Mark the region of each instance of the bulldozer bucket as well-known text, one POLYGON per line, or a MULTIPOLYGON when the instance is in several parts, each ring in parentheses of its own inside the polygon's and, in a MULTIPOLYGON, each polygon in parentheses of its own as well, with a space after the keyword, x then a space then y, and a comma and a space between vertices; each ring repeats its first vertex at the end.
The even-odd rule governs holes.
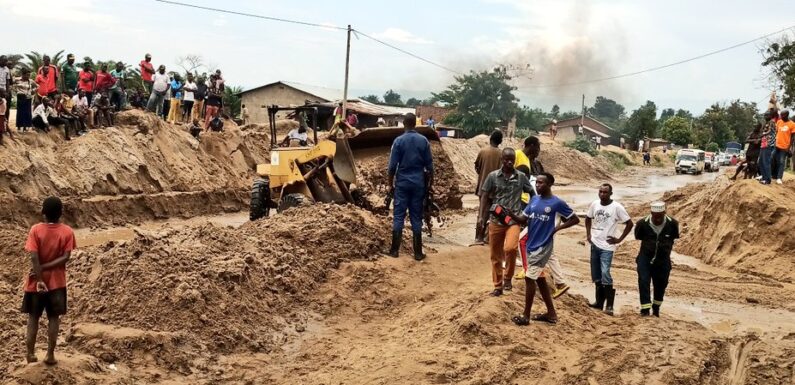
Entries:
POLYGON ((349 184, 355 184, 356 178, 356 167, 352 151, 347 138, 336 138, 336 149, 334 157, 333 166, 334 172, 339 179, 349 184))
MULTIPOLYGON (((380 127, 376 128, 367 128, 347 140, 351 151, 375 147, 389 147, 396 138, 404 133, 404 128, 400 127, 380 127)), ((430 141, 440 141, 438 134, 434 129, 428 126, 418 126, 415 130, 420 134, 424 136, 430 141)), ((335 161, 335 167, 337 166, 335 161)))

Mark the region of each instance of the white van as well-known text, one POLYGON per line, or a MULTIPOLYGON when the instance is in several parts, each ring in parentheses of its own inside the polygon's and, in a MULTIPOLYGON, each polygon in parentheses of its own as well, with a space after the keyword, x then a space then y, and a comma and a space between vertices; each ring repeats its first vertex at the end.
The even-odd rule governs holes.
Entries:
POLYGON ((684 173, 700 174, 704 171, 705 163, 705 151, 694 149, 682 149, 677 153, 675 163, 675 170, 677 174, 684 173))

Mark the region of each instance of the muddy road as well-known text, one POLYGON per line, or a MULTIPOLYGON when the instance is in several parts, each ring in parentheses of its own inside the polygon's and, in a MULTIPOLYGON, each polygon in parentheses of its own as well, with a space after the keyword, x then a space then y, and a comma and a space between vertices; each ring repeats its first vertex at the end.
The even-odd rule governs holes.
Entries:
MULTIPOLYGON (((697 257, 677 254, 661 318, 639 317, 634 257, 638 244, 627 240, 615 255, 612 272, 617 290, 616 316, 610 317, 586 306, 593 293, 583 226, 578 226, 558 234, 555 247, 572 290, 556 301, 560 320, 557 325, 535 324, 517 328, 509 319, 521 311, 525 283, 515 280, 513 291, 499 298, 487 296, 491 289, 488 247, 468 247, 474 235, 476 198, 466 194, 463 205, 425 244, 436 251, 420 264, 411 259, 406 249, 398 260, 384 257, 350 261, 323 272, 325 280, 278 320, 281 326, 271 337, 280 344, 269 350, 200 354, 181 367, 163 366, 164 359, 149 351, 109 364, 69 349, 74 339, 92 341, 101 352, 108 349, 108 340, 136 344, 164 339, 160 352, 180 356, 199 349, 168 333, 153 335, 154 331, 111 328, 101 324, 73 324, 70 341, 64 341, 63 370, 75 383, 318 384, 724 384, 795 384, 795 284, 705 264, 697 257)), ((615 198, 628 206, 644 204, 689 183, 713 183, 722 174, 689 176, 652 168, 630 168, 613 181, 615 198)), ((174 231, 208 222, 219 226, 245 229, 246 215, 239 213, 180 220, 146 222, 134 228, 81 229, 77 234, 81 246, 132 241, 138 232, 174 231)), ((572 184, 556 187, 555 193, 567 200, 580 213, 596 198, 597 185, 572 184)), ((15 368, 16 383, 45 383, 47 369, 38 364, 15 368)), ((533 312, 544 311, 539 298, 533 312)))

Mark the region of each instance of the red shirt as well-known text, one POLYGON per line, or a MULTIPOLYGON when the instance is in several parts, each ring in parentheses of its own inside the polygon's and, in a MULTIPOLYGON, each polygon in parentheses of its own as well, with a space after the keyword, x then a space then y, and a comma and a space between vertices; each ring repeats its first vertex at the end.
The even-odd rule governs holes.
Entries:
POLYGON ((150 62, 146 62, 146 60, 142 60, 140 63, 140 70, 141 76, 143 81, 151 82, 153 81, 152 77, 153 77, 154 68, 152 63, 150 62), (148 73, 147 69, 153 71, 148 73))
POLYGON ((96 75, 95 90, 100 91, 106 90, 115 84, 115 80, 113 78, 109 73, 102 71, 97 71, 96 75))
POLYGON ((43 97, 57 90, 55 83, 54 77, 52 72, 48 72, 46 76, 42 74, 37 74, 35 81, 38 85, 38 95, 43 97))
MULTIPOLYGON (((51 64, 49 65, 48 80, 47 88, 53 91, 57 90, 56 80, 59 75, 59 70, 55 65, 51 64)), ((43 75, 42 67, 38 69, 37 75, 43 75)), ((42 85, 39 85, 40 90, 42 85)))
MULTIPOLYGON (((31 228, 30 232, 25 245, 25 251, 38 253, 40 264, 45 264, 63 256, 63 254, 76 248, 76 243, 73 230, 69 226, 58 223, 54 224, 46 223, 39 223, 31 228)), ((42 280, 47 286, 48 290, 52 290, 66 287, 66 270, 65 265, 42 271, 42 280)), ((25 278, 24 292, 37 292, 36 287, 36 279, 29 275, 25 278)))
POLYGON ((79 79, 78 84, 78 88, 86 92, 92 92, 94 87, 93 73, 89 71, 80 71, 78 79, 79 79))

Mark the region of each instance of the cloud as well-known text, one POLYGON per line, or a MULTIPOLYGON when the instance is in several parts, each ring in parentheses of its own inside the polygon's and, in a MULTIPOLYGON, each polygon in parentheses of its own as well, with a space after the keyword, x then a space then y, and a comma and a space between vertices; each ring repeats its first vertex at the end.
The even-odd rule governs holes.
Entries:
POLYGON ((402 29, 390 27, 386 29, 382 32, 374 33, 373 35, 375 38, 397 42, 403 43, 418 44, 433 44, 433 42, 424 38, 417 36, 410 32, 402 29))
POLYGON ((73 0, 69 1, 53 0, 38 0, 34 6, 27 2, 15 0, 0 0, 0 7, 11 14, 25 18, 57 22, 80 23, 91 24, 97 26, 107 27, 116 25, 120 23, 119 19, 112 15, 95 11, 98 8, 93 0, 73 0))
POLYGON ((218 27, 223 27, 227 25, 228 23, 228 21, 225 16, 221 15, 213 19, 212 24, 213 26, 218 27))

